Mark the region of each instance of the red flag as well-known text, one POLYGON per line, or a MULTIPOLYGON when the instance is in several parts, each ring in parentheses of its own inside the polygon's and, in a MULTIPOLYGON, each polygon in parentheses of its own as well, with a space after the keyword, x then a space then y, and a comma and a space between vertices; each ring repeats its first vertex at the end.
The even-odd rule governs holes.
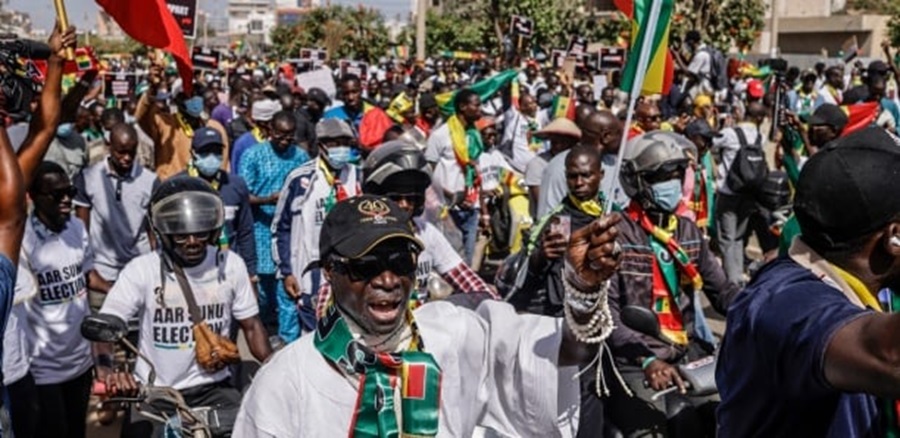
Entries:
POLYGON ((119 25, 126 34, 138 41, 149 46, 161 49, 171 53, 176 62, 183 84, 183 88, 186 94, 190 94, 192 88, 193 72, 192 62, 181 30, 174 17, 169 10, 165 0, 96 0, 97 4, 101 6, 119 25))
POLYGON ((840 136, 846 136, 853 132, 867 127, 871 125, 876 121, 877 117, 881 110, 880 102, 868 102, 856 104, 841 106, 841 109, 848 115, 848 122, 840 136))

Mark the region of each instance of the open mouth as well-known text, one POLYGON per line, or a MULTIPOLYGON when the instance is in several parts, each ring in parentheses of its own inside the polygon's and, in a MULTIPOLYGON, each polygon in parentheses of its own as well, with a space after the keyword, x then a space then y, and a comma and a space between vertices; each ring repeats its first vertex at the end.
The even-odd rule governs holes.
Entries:
POLYGON ((403 300, 399 298, 393 298, 391 299, 386 299, 374 300, 367 303, 367 309, 375 323, 391 323, 397 320, 401 313, 402 309, 403 300))

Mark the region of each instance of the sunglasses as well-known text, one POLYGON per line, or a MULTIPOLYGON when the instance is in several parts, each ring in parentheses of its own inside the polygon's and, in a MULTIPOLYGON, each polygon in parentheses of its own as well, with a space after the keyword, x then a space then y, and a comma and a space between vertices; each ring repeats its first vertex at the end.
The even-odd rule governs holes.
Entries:
POLYGON ((196 240, 203 241, 208 240, 213 232, 206 231, 208 232, 197 233, 183 234, 176 234, 172 236, 172 240, 177 244, 183 244, 187 242, 193 236, 196 240))
POLYGON ((385 195, 389 199, 395 202, 405 201, 414 205, 419 205, 424 203, 425 199, 425 195, 418 193, 389 193, 385 195))
POLYGON ((40 193, 40 195, 45 196, 52 197, 55 201, 59 201, 67 197, 73 199, 77 195, 78 191, 75 186, 69 186, 69 187, 48 191, 40 193))
POLYGON ((355 258, 347 258, 334 255, 330 257, 334 270, 347 275, 353 281, 365 281, 376 277, 386 271, 390 271, 397 275, 404 276, 410 276, 414 274, 417 268, 417 262, 414 253, 405 251, 392 253, 386 256, 380 255, 370 254, 355 258))

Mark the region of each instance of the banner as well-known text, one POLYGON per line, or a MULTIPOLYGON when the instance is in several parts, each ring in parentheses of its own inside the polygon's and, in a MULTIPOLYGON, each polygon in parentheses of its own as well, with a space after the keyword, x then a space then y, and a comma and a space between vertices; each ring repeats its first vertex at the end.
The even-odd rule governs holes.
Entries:
POLYGON ((526 37, 532 37, 534 29, 534 25, 533 20, 527 17, 523 16, 515 15, 511 16, 510 28, 512 33, 518 35, 526 37))
POLYGON ((118 72, 120 73, 110 73, 104 74, 104 95, 106 99, 114 98, 121 100, 127 100, 134 96, 137 83, 137 75, 134 73, 118 72))
POLYGON ((184 37, 191 39, 196 37, 196 32, 197 0, 165 0, 168 7, 182 31, 184 37))
POLYGON ((597 70, 602 71, 607 71, 622 70, 625 65, 627 52, 624 48, 616 47, 601 47, 598 53, 599 60, 597 70))
POLYGON ((367 80, 368 66, 367 62, 348 60, 340 60, 339 63, 340 69, 340 73, 341 77, 342 77, 348 74, 353 74, 357 76, 364 82, 367 80))
POLYGON ((192 55, 192 61, 195 69, 206 70, 218 70, 221 58, 221 52, 217 50, 206 48, 208 47, 194 47, 192 55))
POLYGON ((578 55, 583 54, 587 52, 588 40, 585 38, 577 35, 571 37, 568 44, 566 52, 569 55, 578 55))
POLYGON ((299 58, 302 60, 311 60, 314 67, 319 67, 323 65, 327 59, 327 51, 323 50, 307 48, 300 49, 300 54, 299 58))

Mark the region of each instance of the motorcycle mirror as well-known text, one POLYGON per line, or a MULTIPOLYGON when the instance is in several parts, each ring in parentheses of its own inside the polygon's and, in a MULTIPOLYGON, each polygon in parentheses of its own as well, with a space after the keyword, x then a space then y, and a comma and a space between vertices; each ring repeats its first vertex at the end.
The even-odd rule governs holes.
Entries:
POLYGON ((117 316, 106 314, 98 314, 85 317, 81 325, 81 333, 84 338, 93 342, 114 343, 119 341, 127 335, 128 328, 126 322, 117 316))
POLYGON ((661 331, 656 315, 649 308, 631 305, 623 307, 620 313, 622 323, 626 326, 636 331, 655 338, 659 338, 661 331))

